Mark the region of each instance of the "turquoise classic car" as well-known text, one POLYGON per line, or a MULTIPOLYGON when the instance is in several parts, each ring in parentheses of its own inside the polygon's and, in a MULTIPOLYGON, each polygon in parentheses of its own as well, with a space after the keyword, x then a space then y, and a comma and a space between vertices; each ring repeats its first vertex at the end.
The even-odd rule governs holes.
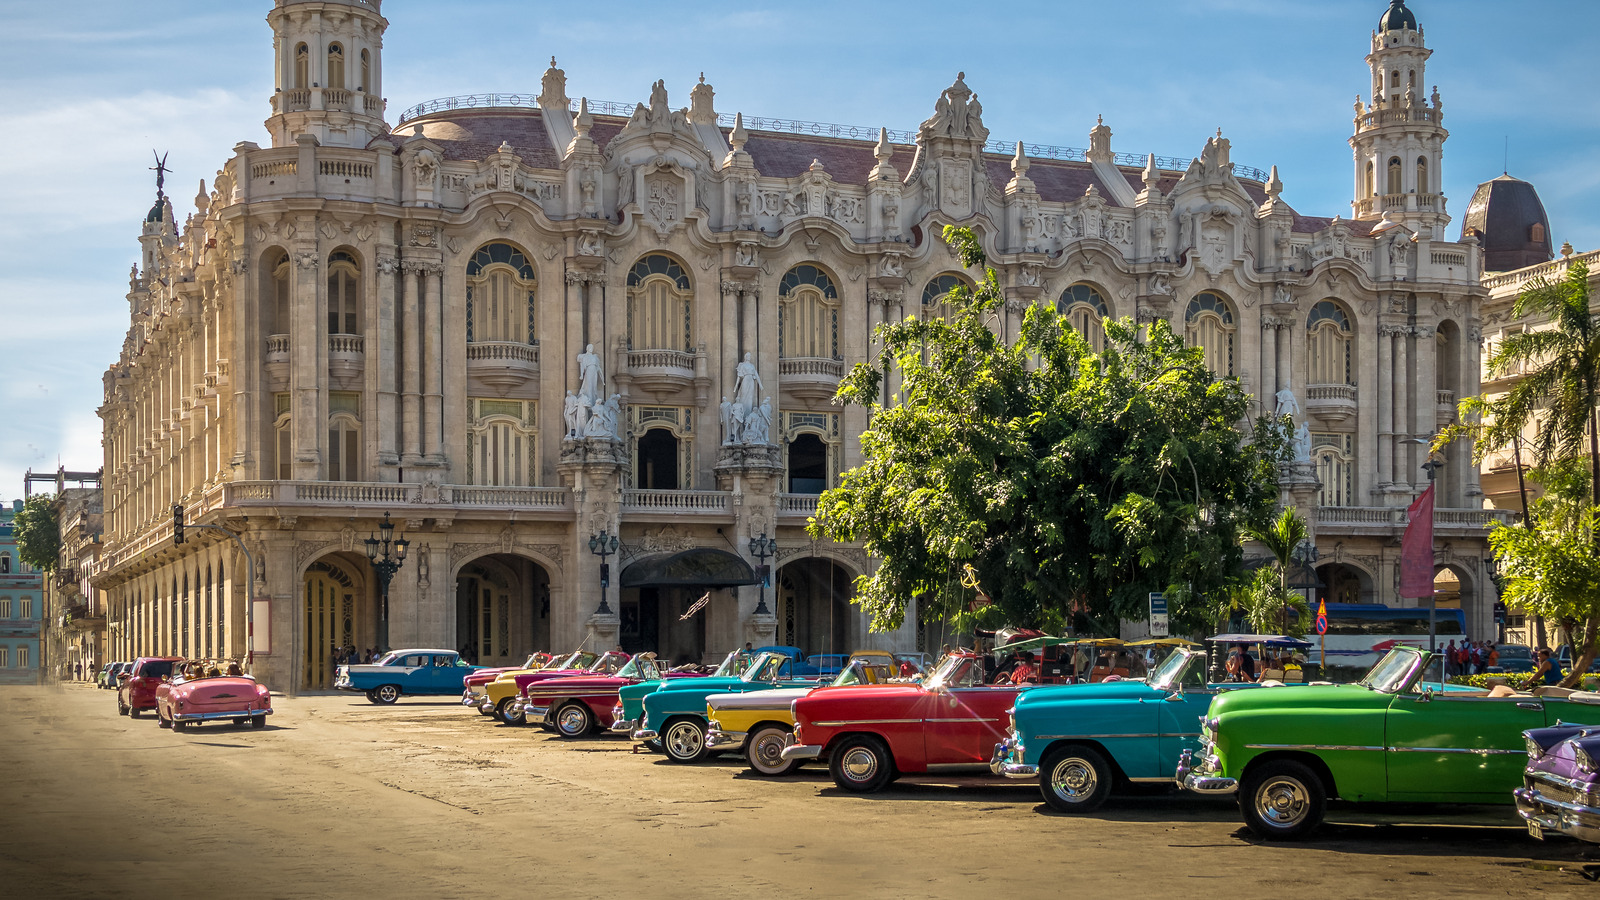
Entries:
POLYGON ((1037 779, 1045 801, 1056 810, 1083 813, 1100 808, 1117 782, 1170 782, 1173 762, 1182 752, 1199 746, 1200 720, 1219 691, 1257 686, 1206 683, 1206 654, 1181 649, 1171 654, 1147 679, 1039 687, 1021 693, 1013 707, 1008 737, 995 747, 990 771, 1014 779, 1037 779))
MULTIPOLYGON (((612 723, 609 729, 612 733, 630 735, 639 729, 644 716, 644 698, 667 682, 662 680, 645 682, 624 686, 619 692, 619 698, 612 712, 612 723)), ((755 654, 743 651, 733 651, 728 654, 720 665, 709 677, 719 679, 737 679, 754 659, 755 654)), ((653 740, 648 742, 653 749, 660 749, 659 742, 653 740)))
POLYGON ((759 653, 739 678, 713 677, 664 682, 643 698, 643 718, 633 735, 634 739, 647 742, 660 740, 662 750, 669 760, 682 763, 699 761, 707 754, 706 737, 708 722, 706 717, 707 697, 713 694, 740 693, 806 685, 817 686, 816 679, 803 679, 793 676, 797 660, 784 652, 768 651, 759 653))
POLYGON ((1440 690, 1436 682, 1424 683, 1423 674, 1432 654, 1407 646, 1390 650, 1358 684, 1294 686, 1219 694, 1205 715, 1199 748, 1181 754, 1176 779, 1187 789, 1204 794, 1237 794, 1245 824, 1266 839, 1293 839, 1309 834, 1323 819, 1327 801, 1333 797, 1349 802, 1512 803, 1514 789, 1522 786, 1527 754, 1523 732, 1562 722, 1600 724, 1600 696, 1545 686, 1530 694, 1505 688, 1440 690))

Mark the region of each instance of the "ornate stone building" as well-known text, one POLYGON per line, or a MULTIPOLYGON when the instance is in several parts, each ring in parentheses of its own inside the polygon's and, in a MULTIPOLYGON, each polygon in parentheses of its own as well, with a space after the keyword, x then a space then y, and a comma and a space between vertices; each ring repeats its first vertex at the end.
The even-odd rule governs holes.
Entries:
MULTIPOLYGON (((1283 202, 1279 175, 1236 166, 1220 133, 1192 161, 1115 153, 1108 125, 1092 128, 1087 151, 992 141, 977 94, 959 75, 915 133, 767 121, 719 112, 703 78, 675 110, 661 81, 635 106, 575 100, 553 59, 538 94, 489 94, 426 102, 390 120, 381 91, 384 28, 378 0, 278 0, 270 14, 277 71, 266 147, 242 141, 181 223, 163 195, 147 216, 128 296, 132 321, 121 356, 105 375, 106 545, 95 581, 110 592, 121 658, 155 650, 242 656, 252 579, 258 672, 290 689, 326 686, 333 646, 373 646, 386 620, 392 645, 470 646, 482 661, 595 641, 694 657, 749 641, 797 644, 812 652, 938 645, 913 622, 897 633, 870 636, 849 600, 851 579, 872 565, 860 549, 812 542, 802 528, 818 493, 857 461, 867 411, 829 402, 843 371, 873 354, 872 329, 889 318, 935 314, 951 284, 972 280, 937 235, 950 222, 979 232, 1012 302, 997 327, 1013 334, 1028 303, 1054 303, 1093 337, 1105 316, 1168 320, 1204 348, 1216 372, 1297 413, 1301 459, 1286 470, 1285 497, 1310 514, 1331 596, 1394 603, 1403 511, 1424 480, 1420 446, 1478 381, 1479 247, 1445 238, 1442 102, 1423 90, 1427 49, 1412 14, 1396 0, 1370 42, 1371 103, 1357 103, 1353 125, 1355 189, 1349 218, 1303 216, 1283 202), (411 543, 385 606, 362 548, 386 512, 411 543), (172 504, 196 520, 241 532, 257 563, 254 580, 223 535, 203 531, 172 547, 172 504), (771 590, 750 584, 761 537, 775 540, 771 590), (598 535, 621 537, 605 588, 593 543, 598 535)), ((1439 564, 1457 573, 1470 622, 1482 621, 1483 503, 1464 448, 1442 474, 1439 564)))

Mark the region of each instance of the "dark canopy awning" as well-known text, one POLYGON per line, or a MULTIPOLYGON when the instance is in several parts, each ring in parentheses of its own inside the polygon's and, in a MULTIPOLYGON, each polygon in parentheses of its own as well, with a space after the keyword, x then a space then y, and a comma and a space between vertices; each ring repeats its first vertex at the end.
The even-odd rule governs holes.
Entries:
POLYGON ((620 587, 660 587, 687 586, 711 588, 740 586, 757 584, 759 579, 747 562, 730 552, 713 548, 695 548, 674 553, 653 555, 634 561, 621 571, 620 587))

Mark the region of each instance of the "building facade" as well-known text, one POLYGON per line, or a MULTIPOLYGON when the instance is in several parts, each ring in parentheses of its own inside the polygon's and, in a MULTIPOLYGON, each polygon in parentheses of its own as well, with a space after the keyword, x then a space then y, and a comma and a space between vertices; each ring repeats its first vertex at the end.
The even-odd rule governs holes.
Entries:
POLYGON ((38 684, 41 678, 40 633, 43 614, 43 574, 21 561, 16 544, 14 522, 16 513, 22 508, 22 501, 14 501, 8 506, 0 506, 0 684, 38 684))
MULTIPOLYGON (((181 223, 163 192, 145 219, 128 296, 131 323, 121 355, 105 375, 105 542, 93 583, 108 592, 114 657, 155 651, 243 658, 253 631, 256 671, 288 690, 326 687, 335 646, 462 646, 486 662, 591 642, 694 658, 747 642, 796 644, 811 652, 938 647, 937 623, 870 635, 849 595, 872 563, 860 548, 812 541, 803 529, 818 494, 856 462, 869 411, 830 403, 845 370, 876 355, 872 330, 887 319, 936 314, 950 286, 973 281, 937 235, 951 222, 977 231, 1011 301, 995 327, 1014 335, 1029 304, 1052 303, 1094 339, 1104 318, 1164 319, 1205 349, 1214 370, 1296 417, 1299 453, 1285 470, 1284 498, 1309 516, 1331 599, 1395 602, 1404 508, 1424 485, 1425 441, 1478 386, 1481 251, 1445 236, 1442 101, 1423 92, 1428 51, 1412 13, 1395 0, 1369 43, 1370 102, 1357 104, 1352 124, 1355 187, 1349 216, 1306 217, 1283 202, 1279 174, 1237 167, 1220 132, 1191 160, 1117 153, 1102 122, 1083 151, 994 140, 964 74, 932 98, 933 114, 912 133, 769 121, 722 113, 703 78, 675 110, 661 81, 635 105, 575 101, 553 59, 537 94, 493 94, 426 102, 390 120, 382 93, 384 20, 378 0, 278 0, 269 15, 276 67, 267 147, 242 141, 181 223), (364 551, 386 513, 410 544, 385 596, 364 551), (240 535, 253 565, 221 531, 194 532, 173 546, 172 508, 240 535), (770 589, 752 574, 770 564, 770 589)), ((1438 566, 1455 578, 1471 624, 1486 622, 1482 496, 1469 448, 1454 448, 1441 477, 1438 566)))

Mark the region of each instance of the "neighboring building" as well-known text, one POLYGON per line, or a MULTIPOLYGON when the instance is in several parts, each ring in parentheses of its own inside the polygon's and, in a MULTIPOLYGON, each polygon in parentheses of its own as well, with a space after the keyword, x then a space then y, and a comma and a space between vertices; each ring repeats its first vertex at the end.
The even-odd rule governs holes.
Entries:
MULTIPOLYGON (((1425 92, 1427 49, 1412 13, 1395 0, 1370 40, 1371 102, 1355 109, 1353 218, 1304 216, 1283 202, 1279 175, 1236 166, 1220 133, 1192 161, 1115 153, 1104 123, 1090 130, 1088 151, 992 141, 978 98, 959 75, 915 133, 728 117, 703 79, 678 111, 658 81, 645 105, 571 101, 562 69, 547 69, 540 94, 479 95, 421 103, 389 126, 382 89, 384 29, 379 0, 279 0, 268 17, 276 50, 269 147, 240 142, 182 225, 163 193, 145 219, 128 296, 132 322, 120 357, 105 374, 105 546, 93 583, 109 594, 114 657, 156 652, 243 657, 250 581, 255 581, 256 671, 289 690, 327 686, 336 645, 470 645, 484 663, 588 642, 697 658, 746 641, 797 644, 811 652, 938 647, 916 624, 874 636, 850 600, 852 580, 873 565, 860 548, 812 542, 803 530, 818 493, 857 461, 867 411, 829 402, 844 371, 873 357, 872 328, 890 318, 936 314, 950 285, 972 280, 937 235, 950 222, 978 231, 1011 301, 997 326, 1013 336, 1029 303, 1053 303, 1096 341, 1105 316, 1167 321, 1204 348, 1219 376, 1238 378, 1270 413, 1292 394, 1307 435, 1284 494, 1309 514, 1334 599, 1394 602, 1404 508, 1425 484, 1420 446, 1478 385, 1479 246, 1446 238, 1440 94, 1425 92), (387 512, 411 544, 384 601, 363 550, 387 512), (194 521, 238 531, 255 556, 254 580, 226 534, 194 531, 173 547, 172 504, 194 521), (754 538, 777 538, 772 591, 748 586, 754 538), (599 536, 620 536, 609 587, 600 584, 599 536)), ((1474 633, 1487 630, 1482 499, 1468 447, 1458 447, 1441 477, 1438 565, 1457 579, 1474 633)))
POLYGON ((56 473, 36 474, 30 470, 25 476, 25 494, 37 483, 53 486, 52 502, 59 529, 60 553, 56 569, 43 578, 41 639, 42 649, 41 667, 54 677, 91 680, 106 657, 106 612, 103 594, 91 584, 99 553, 102 515, 102 493, 99 472, 70 472, 61 467, 56 473))
POLYGON ((0 508, 0 684, 36 684, 40 682, 40 666, 41 654, 40 631, 44 605, 42 573, 22 562, 18 552, 14 530, 15 515, 22 507, 22 501, 18 500, 0 508))

